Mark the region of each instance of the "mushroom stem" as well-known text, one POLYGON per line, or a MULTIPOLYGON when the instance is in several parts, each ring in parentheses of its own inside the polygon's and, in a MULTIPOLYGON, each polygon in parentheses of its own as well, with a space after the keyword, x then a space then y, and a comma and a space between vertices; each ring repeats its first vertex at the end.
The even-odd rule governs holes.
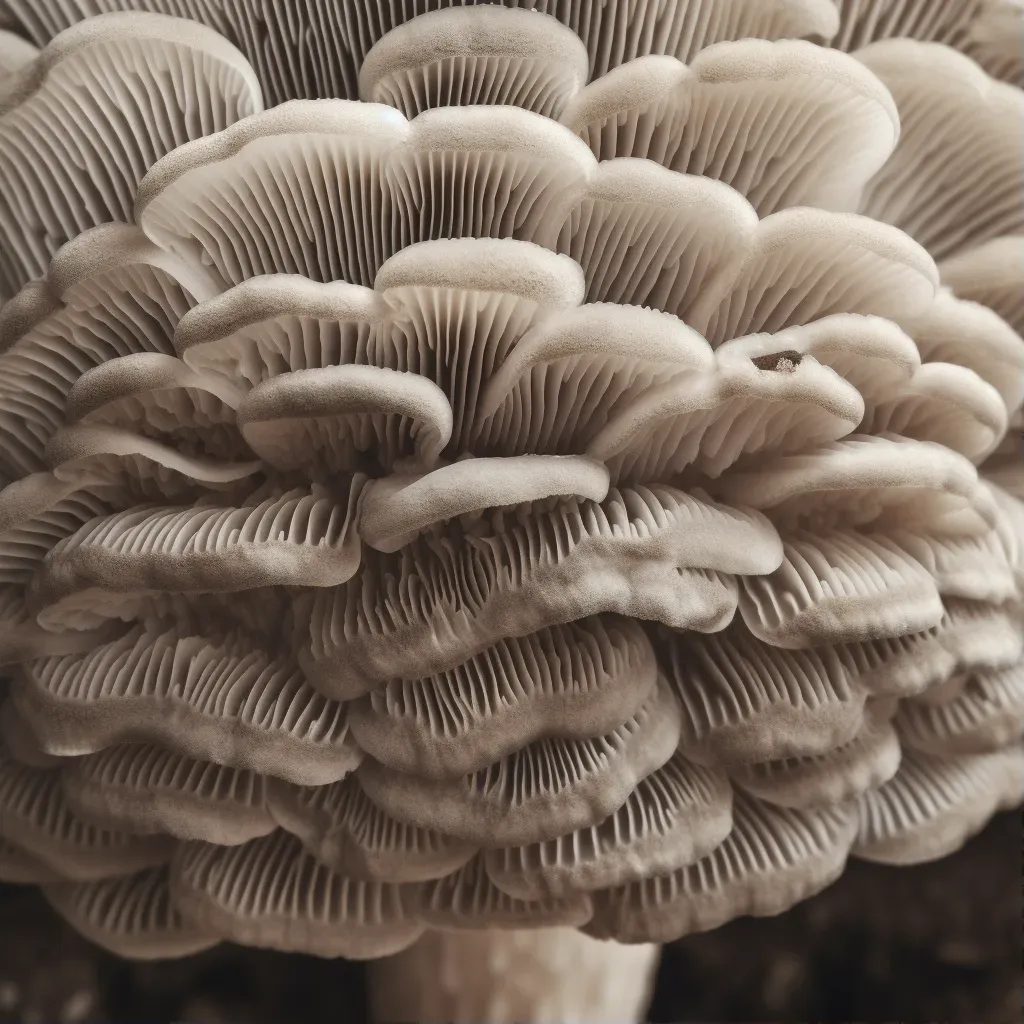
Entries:
POLYGON ((642 1020, 649 1000, 660 949, 658 945, 623 945, 615 942, 595 940, 571 928, 508 931, 496 930, 453 932, 430 931, 408 950, 368 965, 372 1018, 380 1024, 415 1021, 431 1024, 467 1022, 478 1024, 562 1024, 566 1022, 625 1024, 642 1020))

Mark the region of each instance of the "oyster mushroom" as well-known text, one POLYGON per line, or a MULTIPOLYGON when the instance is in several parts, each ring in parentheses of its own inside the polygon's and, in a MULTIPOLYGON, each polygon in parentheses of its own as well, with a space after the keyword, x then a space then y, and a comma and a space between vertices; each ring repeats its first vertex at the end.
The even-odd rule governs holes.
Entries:
POLYGON ((403 1019, 623 1020, 640 1015, 657 943, 746 914, 776 914, 831 882, 850 856, 904 863, 945 854, 1022 793, 1024 508, 1009 459, 1024 397, 1016 86, 996 32, 1011 0, 922 5, 820 0, 461 3, 290 5, 194 0, 0 0, 0 176, 11 185, 0 208, 0 466, 0 658, 14 677, 0 709, 0 877, 42 885, 53 906, 87 936, 123 955, 178 956, 223 941, 371 960, 377 1012, 403 1019), (36 188, 26 154, 38 150, 48 177, 36 188))
POLYGON ((262 108, 261 90, 253 72, 239 51, 214 31, 185 21, 152 14, 129 12, 101 16, 73 25, 49 42, 32 61, 5 76, 0 87, 0 175, 5 199, 0 207, 0 221, 6 240, 0 265, 0 296, 9 295, 43 271, 58 247, 91 226, 130 219, 133 194, 149 165, 184 142, 215 131, 262 108), (40 189, 58 201, 39 205, 34 200, 40 189), (185 107, 174 94, 187 89, 194 101, 185 107))

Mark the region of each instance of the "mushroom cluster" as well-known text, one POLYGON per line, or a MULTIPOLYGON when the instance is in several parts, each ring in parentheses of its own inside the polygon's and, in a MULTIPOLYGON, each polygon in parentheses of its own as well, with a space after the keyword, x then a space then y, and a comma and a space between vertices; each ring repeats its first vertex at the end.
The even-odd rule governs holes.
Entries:
POLYGON ((504 6, 427 0, 266 3, 250 0, 0 0, 0 659, 10 680, 0 713, 0 879, 39 884, 56 910, 92 939, 128 957, 183 955, 223 940, 358 959, 393 955, 429 932, 567 928, 617 943, 661 943, 744 914, 775 914, 831 883, 851 856, 907 864, 943 855, 1024 794, 1024 472, 1019 455, 1024 378, 1024 98, 1020 88, 1022 7, 1017 0, 605 0, 505 0, 504 6))

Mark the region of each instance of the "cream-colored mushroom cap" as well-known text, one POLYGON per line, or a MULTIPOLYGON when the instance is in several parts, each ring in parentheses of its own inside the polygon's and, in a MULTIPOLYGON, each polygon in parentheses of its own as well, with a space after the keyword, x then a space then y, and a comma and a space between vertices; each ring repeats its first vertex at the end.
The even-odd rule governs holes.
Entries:
MULTIPOLYGON (((0 0, 0 667, 0 877, 38 886, 71 926, 119 956, 178 957, 223 942, 382 961, 386 973, 438 951, 448 966, 419 972, 425 984, 485 994, 510 1017, 590 1020, 624 967, 591 984, 590 966, 748 914, 777 914, 836 880, 850 856, 900 865, 943 856, 1024 794, 1024 412, 1021 94, 1012 0, 645 0, 270 4, 249 0, 0 0)), ((468 1006, 395 1017, 489 1018, 468 1006)))

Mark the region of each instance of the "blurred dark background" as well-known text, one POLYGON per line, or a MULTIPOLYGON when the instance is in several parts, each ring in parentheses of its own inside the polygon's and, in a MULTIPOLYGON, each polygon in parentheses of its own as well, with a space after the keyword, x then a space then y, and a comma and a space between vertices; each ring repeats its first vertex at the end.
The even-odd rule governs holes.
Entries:
MULTIPOLYGON (((900 869, 851 861, 844 876, 824 893, 776 919, 744 919, 666 947, 651 1010, 651 1021, 760 1022, 955 1022, 959 1024, 1018 1024, 1023 1020, 1022 817, 1002 814, 956 855, 932 864, 900 869)), ((191 1022, 201 1024, 360 1024, 367 1019, 363 974, 360 965, 225 946, 179 962, 132 965, 95 950, 62 924, 33 890, 0 886, 0 1022, 43 1024, 191 1022)))

